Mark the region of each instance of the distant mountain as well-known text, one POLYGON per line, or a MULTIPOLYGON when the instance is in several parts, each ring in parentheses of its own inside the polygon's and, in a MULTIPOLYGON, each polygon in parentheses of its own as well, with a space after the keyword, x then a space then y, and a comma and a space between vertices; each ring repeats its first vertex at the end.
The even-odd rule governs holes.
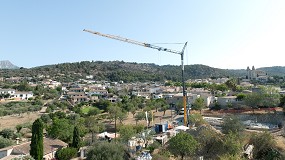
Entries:
POLYGON ((0 69, 17 69, 20 67, 18 67, 10 62, 11 61, 5 60, 4 61, 0 61, 0 69))

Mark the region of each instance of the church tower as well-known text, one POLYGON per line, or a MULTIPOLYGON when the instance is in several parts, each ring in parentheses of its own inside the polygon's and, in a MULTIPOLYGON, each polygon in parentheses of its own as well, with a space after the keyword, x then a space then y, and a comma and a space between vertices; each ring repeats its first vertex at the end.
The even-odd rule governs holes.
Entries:
POLYGON ((251 79, 256 79, 257 75, 256 76, 256 71, 254 66, 252 66, 251 77, 251 79))
POLYGON ((251 71, 248 65, 247 70, 247 75, 246 79, 251 79, 251 71))

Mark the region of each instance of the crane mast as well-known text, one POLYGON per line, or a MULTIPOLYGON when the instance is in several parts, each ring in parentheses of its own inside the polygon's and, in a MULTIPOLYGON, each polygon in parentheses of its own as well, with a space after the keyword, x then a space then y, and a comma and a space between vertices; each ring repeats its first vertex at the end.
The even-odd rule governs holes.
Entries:
POLYGON ((96 32, 89 30, 84 29, 83 31, 88 32, 92 34, 98 35, 104 37, 113 39, 129 43, 142 46, 145 47, 155 49, 159 51, 163 51, 172 53, 177 54, 179 54, 181 57, 181 63, 182 79, 183 97, 184 118, 184 125, 187 126, 187 115, 186 100, 186 96, 187 96, 185 84, 184 75, 184 51, 187 45, 187 42, 185 43, 183 48, 182 51, 177 51, 162 47, 154 45, 147 43, 145 43, 129 39, 114 35, 99 33, 101 32, 96 32))

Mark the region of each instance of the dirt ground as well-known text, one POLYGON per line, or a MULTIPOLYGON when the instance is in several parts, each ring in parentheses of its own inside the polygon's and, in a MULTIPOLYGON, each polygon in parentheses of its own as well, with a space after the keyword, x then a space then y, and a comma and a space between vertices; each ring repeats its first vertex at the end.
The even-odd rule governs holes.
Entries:
POLYGON ((28 122, 33 123, 36 119, 40 117, 40 113, 38 112, 35 112, 31 113, 26 113, 19 115, 15 115, 5 116, 0 118, 0 130, 4 129, 5 128, 15 129, 16 125, 26 123, 28 122))
MULTIPOLYGON (((0 130, 4 128, 15 128, 16 125, 25 123, 29 122, 33 122, 35 120, 40 117, 41 113, 43 113, 44 112, 46 108, 43 108, 43 110, 39 112, 32 112, 27 114, 27 113, 19 115, 12 115, 8 116, 0 117, 0 130)), ((151 121, 150 124, 151 126, 157 123, 163 123, 168 121, 169 122, 173 120, 177 117, 175 112, 173 109, 171 115, 171 110, 167 110, 164 116, 162 111, 155 112, 155 110, 153 110, 154 117, 153 118, 153 124, 151 121)), ((123 124, 136 124, 136 123, 135 119, 131 113, 129 113, 127 119, 123 121, 123 124)), ((226 113, 222 113, 210 111, 205 110, 207 111, 203 111, 203 114, 209 116, 209 115, 216 116, 224 115, 226 113)), ((146 124, 146 120, 142 120, 137 123, 139 124, 146 124)), ((254 112, 257 113, 269 113, 265 111, 258 111, 258 110, 254 112)), ((276 110, 280 112, 283 110, 281 109, 276 110)), ((180 115, 179 115, 180 117, 182 116, 180 115)))
MULTIPOLYGON (((36 119, 40 117, 43 111, 39 111, 41 112, 36 112, 26 113, 19 115, 12 115, 0 117, 0 130, 7 128, 15 129, 16 125, 26 123, 28 122, 33 123, 36 119)), ((157 123, 162 123, 167 121, 171 121, 171 111, 169 110, 167 110, 164 116, 162 111, 155 112, 155 110, 153 111, 154 115, 154 120, 153 124, 150 122, 151 127, 153 125, 157 123)), ((133 116, 130 112, 127 119, 123 121, 123 124, 136 124, 135 118, 133 118, 133 116)), ((142 120, 137 123, 139 124, 145 124, 146 126, 146 121, 144 120, 142 120)), ((173 120, 175 117, 175 112, 173 109, 172 114, 173 120)))
POLYGON ((284 153, 285 153, 285 138, 282 136, 275 136, 274 139, 275 139, 277 148, 284 153))

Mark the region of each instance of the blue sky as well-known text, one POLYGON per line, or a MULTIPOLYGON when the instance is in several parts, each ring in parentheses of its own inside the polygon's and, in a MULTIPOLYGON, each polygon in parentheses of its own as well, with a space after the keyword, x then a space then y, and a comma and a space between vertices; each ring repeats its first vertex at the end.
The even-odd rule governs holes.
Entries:
POLYGON ((9 60, 16 65, 21 67, 32 67, 50 64, 55 64, 67 62, 90 61, 94 60, 109 61, 117 60, 126 62, 153 63, 161 65, 180 65, 180 56, 175 54, 155 50, 94 35, 81 30, 88 29, 103 33, 117 35, 135 40, 154 44, 176 50, 181 50, 184 44, 163 44, 167 43, 184 43, 188 40, 188 45, 185 52, 185 65, 202 64, 217 68, 230 69, 244 69, 248 66, 264 67, 269 66, 284 66, 285 40, 285 0, 181 0, 177 1, 155 0, 130 0, 110 1, 88 0, 84 1, 68 0, 51 0, 47 1, 25 0, 3 0, 0 5, 0 60, 9 60))

